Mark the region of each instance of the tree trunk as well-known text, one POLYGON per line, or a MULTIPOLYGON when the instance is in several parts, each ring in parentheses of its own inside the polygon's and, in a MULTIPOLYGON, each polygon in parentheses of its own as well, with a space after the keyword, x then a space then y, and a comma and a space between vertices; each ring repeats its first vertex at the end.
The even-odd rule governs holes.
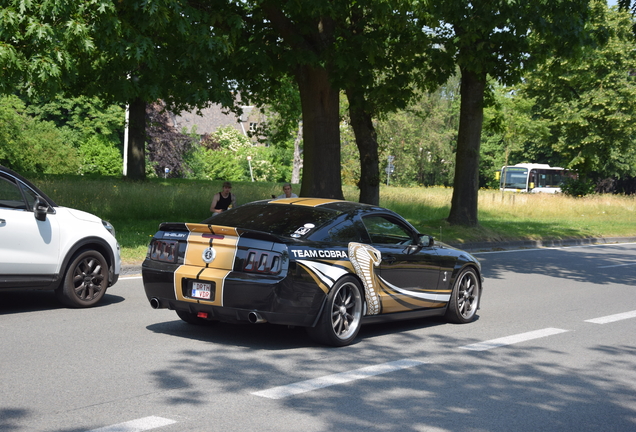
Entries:
POLYGON ((293 162, 291 182, 293 184, 298 184, 300 180, 300 171, 303 167, 302 152, 300 148, 300 142, 302 141, 302 137, 303 131, 302 122, 299 122, 297 136, 294 142, 294 147, 293 162))
POLYGON ((379 173, 379 164, 377 134, 374 127, 371 116, 365 108, 366 102, 362 94, 356 94, 354 90, 348 89, 346 93, 348 98, 350 119, 360 156, 361 175, 358 184, 360 193, 359 196, 359 202, 375 205, 379 205, 380 178, 379 173))
POLYGON ((129 106, 129 141, 128 150, 127 173, 127 177, 133 180, 145 180, 145 152, 146 104, 143 99, 137 98, 132 101, 129 106))
POLYGON ((462 68, 461 73, 461 96, 460 117, 457 144, 456 164, 451 208, 448 221, 451 225, 478 226, 478 218, 479 165, 481 134, 483 119, 483 107, 486 73, 475 73, 462 68))
POLYGON ((306 66, 300 66, 296 76, 299 87, 303 117, 303 168, 301 192, 300 196, 340 199, 344 198, 341 185, 339 112, 339 92, 330 84, 328 71, 323 67, 306 66))

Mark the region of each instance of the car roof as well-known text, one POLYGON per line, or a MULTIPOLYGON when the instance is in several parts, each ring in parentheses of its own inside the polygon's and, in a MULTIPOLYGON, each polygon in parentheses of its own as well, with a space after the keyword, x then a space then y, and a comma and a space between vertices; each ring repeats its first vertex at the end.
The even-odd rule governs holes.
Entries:
POLYGON ((379 213, 394 216, 403 220, 400 216, 389 210, 376 206, 348 201, 331 199, 302 197, 294 198, 270 199, 250 202, 216 215, 210 217, 200 223, 202 225, 210 225, 225 226, 263 232, 279 236, 297 238, 296 234, 310 226, 310 230, 319 230, 324 226, 344 220, 363 216, 367 214, 379 213))
POLYGON ((287 198, 258 201, 250 204, 275 204, 313 207, 317 207, 332 210, 341 213, 354 213, 362 211, 369 211, 373 210, 380 211, 386 211, 386 209, 377 206, 349 201, 323 198, 297 197, 299 198, 287 198))

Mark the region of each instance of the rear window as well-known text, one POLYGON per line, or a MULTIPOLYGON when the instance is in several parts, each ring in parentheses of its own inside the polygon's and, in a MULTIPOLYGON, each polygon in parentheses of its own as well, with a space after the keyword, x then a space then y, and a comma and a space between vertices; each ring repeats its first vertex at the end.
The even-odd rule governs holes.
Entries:
POLYGON ((340 212, 321 208, 292 205, 262 204, 254 205, 247 204, 227 211, 211 217, 201 223, 226 226, 261 231, 287 237, 298 238, 305 237, 330 220, 338 216, 340 212))

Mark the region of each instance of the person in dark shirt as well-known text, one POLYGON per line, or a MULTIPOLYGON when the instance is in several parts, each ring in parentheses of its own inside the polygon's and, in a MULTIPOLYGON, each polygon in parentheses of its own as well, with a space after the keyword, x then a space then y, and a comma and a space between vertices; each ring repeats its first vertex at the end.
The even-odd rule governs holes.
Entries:
POLYGON ((210 207, 210 211, 215 214, 221 213, 229 208, 236 206, 236 196, 231 193, 232 186, 230 182, 224 182, 222 191, 215 194, 210 207))

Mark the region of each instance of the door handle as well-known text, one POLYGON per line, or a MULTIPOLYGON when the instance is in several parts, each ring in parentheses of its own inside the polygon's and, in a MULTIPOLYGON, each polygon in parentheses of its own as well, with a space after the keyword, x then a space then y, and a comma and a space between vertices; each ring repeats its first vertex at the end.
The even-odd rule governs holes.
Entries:
POLYGON ((3 224, 7 222, 3 219, 0 219, 0 224, 3 224))
POLYGON ((389 264, 391 264, 396 261, 396 260, 395 256, 391 255, 386 255, 382 257, 382 261, 384 261, 388 263, 389 264))

